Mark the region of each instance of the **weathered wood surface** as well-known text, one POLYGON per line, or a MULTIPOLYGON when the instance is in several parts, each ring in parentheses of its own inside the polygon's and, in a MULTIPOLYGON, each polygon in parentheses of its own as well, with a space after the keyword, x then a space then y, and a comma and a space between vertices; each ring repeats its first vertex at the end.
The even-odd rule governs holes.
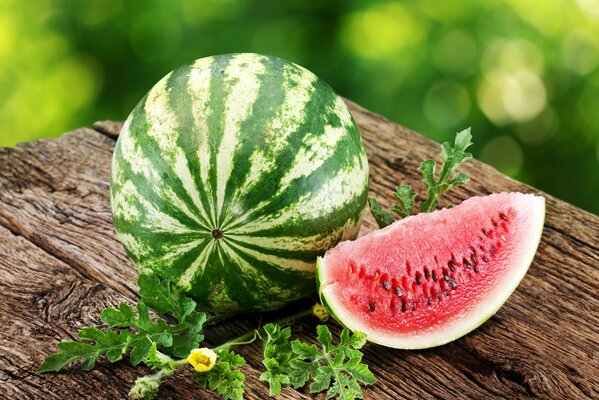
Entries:
MULTIPOLYGON (((104 122, 93 125, 95 129, 80 129, 57 138, 23 144, 11 149, 0 149, 0 290, 0 398, 15 399, 48 398, 124 398, 133 381, 142 371, 120 363, 115 366, 99 361, 96 370, 86 374, 73 367, 63 373, 38 375, 34 372, 44 356, 53 351, 58 340, 74 338, 79 328, 99 322, 98 315, 102 308, 123 301, 136 301, 135 271, 116 238, 111 221, 109 198, 109 175, 111 155, 120 124, 104 122)), ((364 392, 367 399, 440 398, 537 398, 550 399, 599 398, 599 218, 545 194, 547 198, 547 219, 539 251, 525 279, 503 308, 483 326, 460 340, 442 347, 423 351, 399 351, 368 344, 364 356, 379 380, 364 392)), ((413 183, 422 194, 417 167, 423 159, 438 156, 439 146, 427 139, 348 102, 362 132, 371 168, 371 194, 389 205, 392 189, 399 183, 413 183)), ((462 169, 474 179, 464 187, 457 189, 444 200, 454 203, 473 195, 504 191, 541 192, 506 177, 481 162, 470 160, 462 169)), ((267 387, 257 379, 262 369, 259 354, 261 345, 256 344, 239 349, 249 361, 244 368, 248 378, 247 399, 267 398, 267 387)), ((168 380, 161 390, 159 398, 217 398, 195 387, 190 373, 181 373, 168 380)), ((214 327, 208 336, 209 343, 217 343, 243 331, 258 318, 250 317, 214 327)), ((286 389, 282 398, 307 398, 306 394, 286 389)), ((366 233, 376 226, 369 215, 361 232, 366 233)))

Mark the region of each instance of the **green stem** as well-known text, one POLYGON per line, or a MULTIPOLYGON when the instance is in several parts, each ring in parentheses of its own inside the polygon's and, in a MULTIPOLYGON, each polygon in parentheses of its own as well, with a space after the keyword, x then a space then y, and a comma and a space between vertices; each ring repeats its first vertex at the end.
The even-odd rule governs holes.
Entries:
MULTIPOLYGON (((262 327, 251 330, 238 337, 237 337, 226 342, 213 349, 214 351, 231 348, 232 346, 248 344, 256 340, 262 327)), ((287 325, 297 320, 308 316, 313 315, 313 309, 311 306, 310 308, 291 315, 287 317, 278 320, 273 323, 283 326, 287 325)))
POLYGON ((229 312, 231 313, 226 313, 218 314, 213 316, 209 316, 206 320, 204 324, 204 326, 214 325, 215 324, 229 319, 234 317, 238 315, 238 313, 234 312, 229 312))
POLYGON ((173 369, 175 369, 180 366, 188 363, 187 358, 182 358, 184 359, 174 360, 172 362, 173 369))
POLYGON ((233 346, 239 345, 243 345, 252 343, 256 339, 258 335, 258 329, 253 329, 238 337, 222 344, 212 350, 216 351, 224 349, 227 349, 233 346))

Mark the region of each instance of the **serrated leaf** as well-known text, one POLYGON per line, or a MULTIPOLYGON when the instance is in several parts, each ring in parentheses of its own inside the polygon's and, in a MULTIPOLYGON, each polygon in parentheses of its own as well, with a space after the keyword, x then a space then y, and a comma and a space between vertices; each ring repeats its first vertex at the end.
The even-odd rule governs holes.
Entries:
POLYGON ((410 185, 399 185, 394 193, 394 197, 399 203, 390 208, 391 211, 394 212, 403 218, 409 216, 413 214, 414 204, 416 194, 410 185))
POLYGON ((239 355, 233 352, 226 350, 217 350, 218 360, 214 367, 209 371, 202 373, 194 372, 196 381, 201 388, 207 388, 218 393, 224 400, 242 400, 245 389, 245 375, 238 369, 245 364, 245 360, 239 355))
POLYGON ((266 347, 271 346, 270 351, 274 357, 265 358, 263 363, 268 370, 261 375, 260 379, 269 382, 271 396, 280 393, 282 385, 290 385, 297 389, 302 387, 312 380, 309 388, 311 393, 317 393, 327 390, 327 398, 336 397, 340 399, 360 398, 362 394, 360 383, 372 385, 374 377, 366 365, 361 363, 362 354, 358 349, 364 345, 366 338, 364 334, 360 333, 351 334, 349 330, 343 328, 338 345, 334 345, 332 333, 326 325, 319 325, 316 329, 320 346, 304 343, 297 339, 291 342, 291 356, 289 357, 289 342, 290 332, 284 331, 279 326, 269 326, 266 331, 268 335, 266 347))
MULTIPOLYGON (((454 143, 446 142, 442 144, 441 153, 442 164, 438 179, 435 178, 436 170, 436 161, 428 159, 421 163, 419 168, 426 191, 426 199, 419 203, 419 212, 430 212, 438 208, 440 196, 447 191, 463 184, 469 181, 469 176, 457 172, 452 179, 451 175, 461 163, 473 156, 465 150, 472 144, 470 127, 456 134, 454 143)), ((390 211, 403 218, 414 214, 414 206, 416 194, 410 185, 399 185, 393 194, 398 203, 390 207, 390 211)), ((369 198, 369 207, 380 229, 393 223, 393 216, 381 207, 375 198, 369 198)))
POLYGON ((157 276, 144 275, 140 275, 138 279, 138 284, 140 288, 139 293, 143 303, 154 310, 159 313, 171 313, 179 322, 183 321, 185 317, 195 310, 196 302, 192 299, 186 296, 173 287, 170 281, 161 281, 157 276))
POLYGON ((330 350, 332 343, 332 335, 327 325, 318 325, 317 328, 317 338, 319 342, 323 345, 326 350, 330 350))
POLYGON ((332 368, 325 366, 327 367, 322 367, 318 369, 313 377, 313 381, 309 388, 310 393, 318 393, 323 391, 327 389, 331 386, 331 379, 333 372, 332 368))
POLYGON ((426 200, 420 203, 420 212, 432 212, 439 204, 439 198, 444 192, 467 182, 470 179, 464 174, 458 173, 451 179, 451 175, 461 162, 462 163, 473 156, 464 150, 472 144, 471 137, 470 128, 457 133, 453 145, 448 142, 443 143, 441 152, 442 164, 438 179, 435 179, 435 162, 432 160, 427 160, 422 163, 419 169, 423 177, 423 182, 427 191, 427 196, 426 200))
POLYGON ((144 336, 139 336, 132 340, 131 344, 130 361, 133 366, 135 366, 139 364, 146 359, 151 348, 155 346, 155 342, 152 342, 147 335, 142 335, 144 336))
POLYGON ((110 307, 103 310, 100 314, 100 318, 106 323, 112 327, 119 327, 123 326, 127 327, 132 325, 133 321, 135 321, 135 315, 129 304, 121 303, 118 310, 114 308, 110 307))
POLYGON ((316 357, 319 353, 317 346, 313 344, 307 344, 302 342, 298 340, 294 340, 291 344, 292 350, 298 358, 302 360, 307 358, 316 357))
POLYGON ((147 365, 153 368, 158 369, 172 369, 172 359, 166 355, 160 352, 157 347, 156 342, 151 342, 151 345, 149 349, 143 362, 147 365))
POLYGON ((100 356, 105 355, 110 362, 115 362, 121 359, 129 347, 133 336, 127 331, 123 331, 117 334, 113 331, 109 330, 105 333, 93 327, 80 329, 78 336, 81 340, 94 342, 94 344, 75 342, 62 342, 57 345, 58 352, 47 357, 39 368, 38 372, 58 371, 68 364, 80 360, 82 361, 81 368, 86 371, 92 369, 100 356))
POLYGON ((447 190, 451 189, 455 187, 466 183, 469 182, 470 178, 469 176, 462 173, 457 173, 451 180, 449 183, 447 190))
POLYGON ((369 198, 368 200, 369 208, 379 228, 383 228, 393 223, 394 222, 394 218, 389 212, 385 211, 375 198, 369 198))
POLYGON ((354 379, 361 382, 365 384, 374 384, 376 381, 374 374, 370 371, 368 365, 361 363, 362 357, 358 356, 353 358, 345 365, 345 369, 352 375, 354 379))
POLYGON ((318 364, 314 362, 307 362, 300 360, 296 359, 292 359, 289 363, 291 370, 289 374, 290 384, 293 387, 297 389, 303 387, 314 373, 314 369, 318 367, 318 364))
POLYGON ((366 335, 360 332, 356 332, 352 334, 350 330, 344 327, 340 336, 340 348, 347 348, 352 347, 356 349, 363 347, 366 342, 366 335))
POLYGON ((178 332, 173 334, 172 347, 172 354, 177 357, 181 358, 185 358, 193 348, 197 348, 204 337, 200 333, 206 320, 206 315, 203 313, 198 313, 187 317, 182 323, 177 326, 172 328, 170 332, 178 332))

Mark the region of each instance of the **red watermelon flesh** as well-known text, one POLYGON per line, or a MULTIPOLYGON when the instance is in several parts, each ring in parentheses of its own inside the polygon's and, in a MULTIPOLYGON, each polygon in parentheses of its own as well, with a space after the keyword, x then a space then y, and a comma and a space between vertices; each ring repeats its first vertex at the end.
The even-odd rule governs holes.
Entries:
POLYGON ((519 284, 532 261, 542 233, 545 210, 545 198, 523 193, 502 193, 481 197, 473 197, 455 207, 409 217, 353 241, 345 241, 326 253, 317 263, 320 297, 336 319, 350 329, 365 333, 370 341, 392 347, 410 349, 424 348, 440 345, 456 339, 476 328, 496 312, 519 284))

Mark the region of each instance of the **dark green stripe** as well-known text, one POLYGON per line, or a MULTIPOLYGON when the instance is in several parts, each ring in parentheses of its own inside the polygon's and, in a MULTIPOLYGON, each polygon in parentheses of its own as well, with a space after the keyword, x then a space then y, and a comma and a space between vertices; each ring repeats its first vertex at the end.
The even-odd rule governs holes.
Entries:
MULTIPOLYGON (((326 84, 319 80, 313 82, 315 92, 306 105, 304 111, 304 121, 288 138, 288 144, 277 157, 275 168, 261 175, 260 179, 246 194, 242 200, 243 210, 253 210, 261 201, 272 200, 271 204, 276 203, 276 207, 267 207, 271 213, 297 201, 298 193, 293 196, 289 196, 289 188, 283 195, 288 203, 280 202, 281 196, 273 197, 280 189, 281 179, 292 169, 298 152, 304 145, 303 141, 306 135, 310 134, 320 136, 324 134, 324 128, 327 124, 338 127, 340 123, 338 116, 330 110, 334 107, 336 96, 332 91, 325 91, 322 86, 326 84)), ((319 174, 320 168, 311 175, 319 174)), ((325 178, 337 175, 335 173, 325 178)), ((294 191, 292 183, 290 189, 294 191)), ((234 229, 233 225, 227 229, 234 229)), ((326 176, 321 176, 321 181, 326 176)), ((334 160, 341 162, 344 160, 334 160)))
MULTIPOLYGON (((207 225, 211 228, 216 226, 210 211, 210 204, 207 193, 205 189, 205 182, 201 181, 199 155, 200 143, 199 139, 200 133, 195 123, 192 100, 189 90, 189 83, 190 73, 192 65, 176 69, 171 75, 167 83, 167 88, 169 96, 169 105, 177 120, 181 128, 178 133, 177 144, 185 154, 187 160, 187 164, 204 209, 210 221, 207 225)), ((213 81, 211 78, 209 93, 215 90, 213 81)), ((207 137, 211 132, 204 132, 207 137)), ((197 204, 197 209, 201 206, 197 204)))
MULTIPOLYGON (((210 166, 208 178, 208 182, 203 182, 212 189, 212 199, 214 207, 217 207, 217 155, 223 136, 224 124, 226 117, 226 100, 230 93, 231 87, 239 80, 236 78, 232 78, 226 74, 226 69, 236 54, 228 54, 214 58, 211 67, 211 74, 212 78, 210 94, 207 104, 209 105, 209 114, 207 118, 207 125, 210 131, 207 136, 210 149, 210 166)), ((213 227, 218 227, 218 225, 213 225, 213 227)))
POLYGON ((262 246, 251 243, 251 237, 249 234, 246 241, 241 241, 228 237, 227 240, 245 248, 253 250, 265 255, 271 255, 287 259, 297 260, 309 262, 314 262, 318 256, 323 254, 325 251, 309 250, 295 250, 280 249, 266 248, 262 246))
POLYGON ((164 185, 168 185, 181 200, 206 226, 203 227, 174 206, 168 199, 155 191, 143 175, 134 173, 129 164, 123 159, 121 146, 117 145, 116 152, 117 159, 116 168, 120 168, 126 179, 132 182, 142 196, 159 210, 179 221, 184 225, 196 230, 207 230, 208 222, 201 215, 196 205, 186 191, 180 178, 176 173, 174 166, 166 162, 156 140, 147 134, 150 127, 145 110, 146 96, 136 107, 133 112, 128 134, 134 139, 144 158, 149 160, 164 181, 164 185))
POLYGON ((222 211, 220 215, 219 226, 221 226, 225 218, 235 211, 229 207, 237 191, 241 190, 250 172, 251 166, 250 156, 257 150, 261 150, 266 153, 272 150, 271 144, 275 136, 281 133, 270 130, 269 126, 278 115, 276 109, 284 102, 287 83, 285 77, 284 66, 289 64, 277 58, 269 57, 264 57, 261 61, 266 72, 258 76, 260 83, 258 94, 254 103, 249 117, 240 124, 239 129, 238 143, 232 158, 232 171, 226 187, 222 211))

